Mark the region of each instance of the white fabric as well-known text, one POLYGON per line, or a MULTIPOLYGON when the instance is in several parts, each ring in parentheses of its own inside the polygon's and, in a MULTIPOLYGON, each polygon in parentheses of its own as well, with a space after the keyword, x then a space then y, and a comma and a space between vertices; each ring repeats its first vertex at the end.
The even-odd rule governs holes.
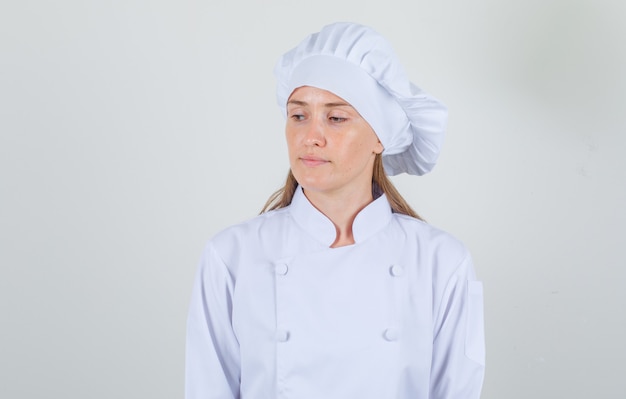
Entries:
POLYGON ((384 194, 360 212, 353 225, 355 245, 329 249, 336 236, 331 222, 311 205, 299 188, 290 207, 268 213, 222 231, 209 242, 198 270, 188 320, 186 358, 186 399, 288 399, 479 399, 484 373, 484 347, 482 285, 476 280, 470 256, 464 245, 447 234, 411 217, 392 213, 384 194))
POLYGON ((436 163, 443 141, 447 118, 447 109, 443 104, 410 82, 389 43, 373 29, 358 24, 342 22, 326 26, 319 32, 308 36, 296 47, 281 57, 274 70, 277 81, 277 100, 280 107, 286 112, 287 101, 294 89, 303 86, 311 86, 327 90, 342 98, 353 106, 365 119, 375 131, 384 147, 383 158, 386 174, 393 175, 404 173, 421 175, 430 171, 436 163))

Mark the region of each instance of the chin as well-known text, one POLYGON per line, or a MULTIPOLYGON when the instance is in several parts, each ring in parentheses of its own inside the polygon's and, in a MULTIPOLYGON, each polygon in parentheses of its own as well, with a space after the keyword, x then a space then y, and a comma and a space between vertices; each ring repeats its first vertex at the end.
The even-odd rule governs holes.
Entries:
POLYGON ((294 173, 294 176, 298 182, 300 186, 306 190, 318 192, 328 191, 332 186, 326 179, 314 176, 300 176, 294 173))

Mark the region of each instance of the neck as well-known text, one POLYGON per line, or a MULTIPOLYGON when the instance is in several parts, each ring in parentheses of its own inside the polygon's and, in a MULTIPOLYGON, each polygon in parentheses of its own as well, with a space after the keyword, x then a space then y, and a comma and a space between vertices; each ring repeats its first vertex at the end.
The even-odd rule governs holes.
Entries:
POLYGON ((336 238, 331 246, 332 248, 355 244, 352 227, 353 223, 358 213, 369 204, 373 201, 372 190, 370 185, 366 190, 362 190, 342 193, 330 194, 312 191, 304 190, 304 193, 308 200, 334 224, 336 231, 336 238))

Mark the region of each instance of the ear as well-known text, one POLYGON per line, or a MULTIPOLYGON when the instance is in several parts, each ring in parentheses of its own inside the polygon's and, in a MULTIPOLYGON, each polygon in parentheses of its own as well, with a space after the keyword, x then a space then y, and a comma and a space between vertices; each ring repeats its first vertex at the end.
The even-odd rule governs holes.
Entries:
POLYGON ((375 154, 380 154, 383 152, 384 148, 380 140, 378 140, 374 147, 373 152, 375 154))

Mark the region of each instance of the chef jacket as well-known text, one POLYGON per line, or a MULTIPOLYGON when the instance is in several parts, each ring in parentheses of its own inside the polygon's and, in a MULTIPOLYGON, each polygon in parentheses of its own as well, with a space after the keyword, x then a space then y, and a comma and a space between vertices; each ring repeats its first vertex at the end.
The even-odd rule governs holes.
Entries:
POLYGON ((246 222, 227 228, 209 241, 198 269, 188 317, 185 390, 187 399, 288 399, 479 399, 484 373, 484 340, 482 286, 476 279, 469 253, 460 242, 448 234, 412 217, 392 212, 384 194, 360 211, 353 223, 354 245, 330 248, 336 237, 334 224, 313 206, 298 187, 290 206, 263 214, 246 222))

